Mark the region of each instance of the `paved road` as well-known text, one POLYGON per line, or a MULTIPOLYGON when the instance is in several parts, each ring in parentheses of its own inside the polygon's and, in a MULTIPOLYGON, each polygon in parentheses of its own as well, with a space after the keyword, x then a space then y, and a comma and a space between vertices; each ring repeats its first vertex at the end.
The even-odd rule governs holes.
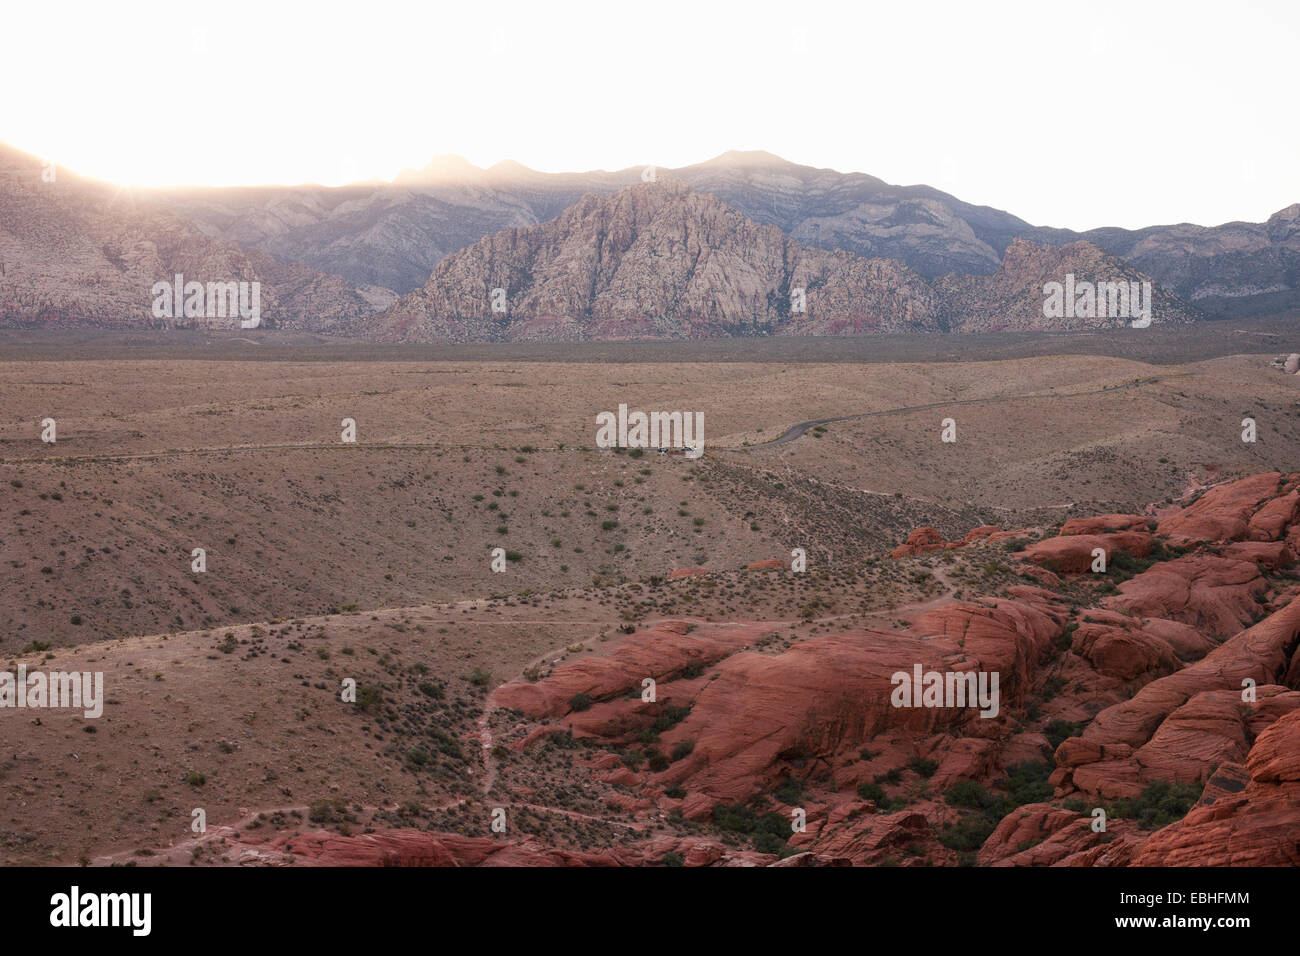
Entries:
POLYGON ((1197 374, 1192 371, 1142 379, 1119 385, 1109 386, 1084 392, 1062 393, 1052 392, 945 401, 807 421, 793 425, 775 439, 763 443, 732 447, 727 450, 749 450, 786 444, 799 438, 810 428, 832 423, 936 409, 1038 398, 1076 398, 1119 391, 1158 382, 1168 378, 1182 377, 1197 374))

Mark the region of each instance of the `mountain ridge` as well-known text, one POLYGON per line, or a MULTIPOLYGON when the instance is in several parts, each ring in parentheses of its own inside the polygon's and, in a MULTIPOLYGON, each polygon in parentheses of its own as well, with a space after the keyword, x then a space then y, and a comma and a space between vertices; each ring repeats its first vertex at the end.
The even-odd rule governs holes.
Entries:
MULTIPOLYGON (((550 223, 498 232, 439 262, 427 282, 382 314, 359 321, 356 334, 377 341, 514 341, 708 337, 724 335, 829 335, 867 332, 1116 327, 1127 320, 1099 316, 1057 323, 1044 317, 1043 283, 1075 273, 1081 281, 1150 281, 1088 242, 1050 251, 1017 239, 1015 262, 989 277, 960 277, 932 284, 901 261, 805 246, 773 226, 755 222, 709 193, 695 191, 675 177, 629 187, 608 197, 589 193, 550 223)), ((1195 314, 1160 290, 1154 319, 1162 323, 1190 321, 1195 314)))

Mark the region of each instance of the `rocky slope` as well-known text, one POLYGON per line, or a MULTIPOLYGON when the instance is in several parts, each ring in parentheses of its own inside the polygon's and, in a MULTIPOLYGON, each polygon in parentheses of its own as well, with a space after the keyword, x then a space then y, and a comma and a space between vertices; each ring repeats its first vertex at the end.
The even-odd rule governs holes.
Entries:
POLYGON ((43 164, 14 150, 0 149, 0 325, 88 324, 116 328, 202 325, 238 329, 239 319, 156 318, 152 313, 154 283, 182 274, 188 282, 260 282, 260 311, 264 326, 317 331, 341 330, 374 308, 343 280, 299 263, 282 263, 261 250, 242 248, 233 241, 206 237, 192 224, 152 200, 105 184, 80 179, 63 170, 55 170, 53 182, 42 181, 43 164))
POLYGON ((1156 324, 1177 324, 1197 319, 1200 313, 1168 293, 1160 284, 1092 243, 1083 240, 1058 247, 1042 246, 1017 238, 1010 243, 999 266, 992 275, 949 275, 936 280, 935 287, 943 302, 946 324, 952 331, 972 332, 1014 330, 1079 330, 1126 327, 1134 319, 1108 315, 1104 309, 1090 308, 1094 315, 1083 315, 1076 309, 1055 318, 1044 317, 1044 287, 1049 283, 1065 284, 1067 275, 1072 275, 1074 283, 1126 283, 1131 289, 1149 281, 1151 321, 1156 324))
MULTIPOLYGON (((363 324, 365 336, 382 341, 692 338, 725 335, 819 335, 890 331, 1081 329, 1127 326, 1124 317, 1045 317, 1044 284, 1055 280, 1144 282, 1146 278, 1089 243, 1077 243, 1057 250, 1015 240, 994 276, 949 276, 931 285, 901 262, 805 247, 772 226, 759 225, 710 195, 693 191, 677 179, 635 185, 607 198, 590 194, 550 223, 497 233, 442 261, 421 289, 404 297, 390 311, 363 324), (795 304, 802 288, 802 313, 795 304)), ((1152 288, 1152 321, 1166 324, 1190 320, 1195 314, 1160 289, 1152 288)))
POLYGON ((1300 306, 1300 202, 1277 212, 1264 223, 1233 222, 1214 227, 1185 224, 1151 227, 1139 230, 1098 229, 1082 236, 1115 254, 1135 268, 1149 274, 1182 299, 1215 316, 1242 316, 1283 312, 1300 306))
POLYGON ((676 338, 768 334, 827 334, 880 331, 938 331, 939 306, 931 287, 903 264, 802 247, 774 227, 756 224, 714 197, 692 191, 682 183, 670 180, 632 186, 608 198, 589 194, 549 224, 497 233, 440 263, 422 289, 402 298, 390 311, 364 324, 368 336, 385 341, 676 338), (804 289, 802 313, 791 298, 804 289))

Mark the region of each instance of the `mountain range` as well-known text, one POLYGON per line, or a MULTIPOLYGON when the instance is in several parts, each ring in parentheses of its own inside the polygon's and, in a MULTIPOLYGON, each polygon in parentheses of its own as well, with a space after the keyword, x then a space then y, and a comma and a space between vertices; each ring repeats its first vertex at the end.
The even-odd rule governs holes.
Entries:
POLYGON ((702 164, 675 169, 549 174, 506 161, 484 170, 455 157, 438 157, 422 170, 405 170, 391 183, 128 190, 58 171, 56 182, 43 182, 38 159, 0 147, 0 324, 89 323, 121 327, 158 323, 149 310, 152 283, 183 273, 201 281, 260 280, 266 325, 389 341, 657 337, 1099 327, 1123 321, 1044 319, 1042 286, 1070 272, 1087 281, 1152 281, 1155 322, 1286 312, 1300 306, 1300 203, 1278 212, 1265 223, 1156 226, 1141 230, 1103 229, 1080 233, 1031 225, 1004 211, 970 204, 928 186, 894 186, 868 175, 804 167, 761 152, 730 152, 702 164), (493 289, 506 290, 507 312, 491 311, 493 289), (806 313, 793 310, 792 290, 806 290, 806 313))
MULTIPOLYGON (((596 340, 771 335, 827 335, 878 332, 980 331, 1043 328, 1043 284, 1070 273, 1081 281, 1149 281, 1121 261, 1085 241, 1054 249, 1014 239, 994 275, 949 276, 931 283, 902 261, 801 245, 775 226, 758 224, 711 194, 696 192, 674 178, 630 186, 608 197, 589 194, 549 223, 498 232, 439 262, 426 283, 382 314, 363 319, 355 330, 364 337, 386 341, 596 340)), ((1191 321, 1196 314, 1159 289, 1151 313, 1163 323, 1191 321)), ((1127 325, 1125 318, 1093 316, 1054 320, 1053 327, 1077 329, 1127 325)))

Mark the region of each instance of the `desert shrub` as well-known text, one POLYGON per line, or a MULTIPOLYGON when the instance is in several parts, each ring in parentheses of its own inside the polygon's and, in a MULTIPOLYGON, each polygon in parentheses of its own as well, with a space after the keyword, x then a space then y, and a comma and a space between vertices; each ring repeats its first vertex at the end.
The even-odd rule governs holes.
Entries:
POLYGON ((856 790, 861 799, 873 802, 880 811, 886 812, 894 808, 895 802, 887 795, 879 783, 861 783, 856 790))
POLYGON ((978 850, 997 826, 997 822, 983 814, 967 816, 955 824, 947 823, 937 835, 938 841, 947 848, 959 851, 973 852, 978 850))
POLYGON ((963 780, 955 784, 945 792, 945 799, 948 804, 955 807, 982 811, 998 805, 1001 801, 998 796, 989 792, 978 782, 970 780, 963 780))
POLYGON ((656 719, 652 727, 653 733, 663 733, 682 721, 690 712, 690 706, 668 705, 656 719))
POLYGON ((1007 790, 1012 807, 1032 803, 1044 802, 1050 800, 1053 794, 1053 788, 1048 780, 1053 768, 1045 762, 1027 762, 1008 767, 1008 776, 998 781, 998 785, 1007 790))
POLYGON ((1202 788, 1192 784, 1171 784, 1165 781, 1156 781, 1146 787, 1138 797, 1116 800, 1111 809, 1112 815, 1136 820, 1142 829, 1157 829, 1182 819, 1200 797, 1202 788))
POLYGON ((803 782, 797 778, 786 776, 777 786, 773 792, 774 797, 782 803, 791 806, 797 805, 803 796, 803 782))
POLYGON ((939 767, 936 761, 921 758, 917 757, 908 762, 908 768, 925 778, 932 777, 939 767))
POLYGON ((1081 728, 1080 724, 1058 719, 1054 719, 1045 726, 1044 733, 1053 749, 1058 748, 1065 739, 1078 735, 1081 728))

